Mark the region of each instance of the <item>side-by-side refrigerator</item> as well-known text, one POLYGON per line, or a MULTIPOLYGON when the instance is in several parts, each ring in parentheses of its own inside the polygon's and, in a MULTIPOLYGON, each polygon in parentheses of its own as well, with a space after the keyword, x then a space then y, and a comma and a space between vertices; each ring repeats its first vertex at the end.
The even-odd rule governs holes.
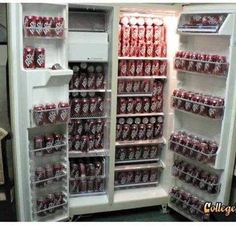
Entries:
POLYGON ((13 138, 18 221, 52 221, 73 220, 74 216, 93 213, 160 205, 164 211, 169 207, 189 219, 195 221, 205 221, 213 219, 211 215, 204 213, 203 209, 205 201, 229 203, 235 155, 235 125, 236 82, 234 61, 235 57, 235 39, 236 5, 225 5, 224 10, 221 5, 192 5, 130 4, 49 4, 18 3, 8 5, 9 58, 11 111, 13 138))

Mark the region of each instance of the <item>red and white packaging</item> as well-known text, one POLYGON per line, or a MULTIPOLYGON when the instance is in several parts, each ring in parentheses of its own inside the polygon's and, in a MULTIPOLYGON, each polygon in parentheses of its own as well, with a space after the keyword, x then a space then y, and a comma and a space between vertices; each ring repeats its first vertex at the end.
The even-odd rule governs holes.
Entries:
POLYGON ((134 112, 137 113, 142 113, 143 107, 142 98, 138 97, 136 97, 135 100, 134 112))
POLYGON ((94 114, 98 113, 97 104, 97 98, 95 97, 91 97, 89 101, 89 113, 93 115, 94 114))
POLYGON ((129 43, 130 41, 130 36, 131 28, 129 24, 123 24, 121 30, 122 28, 122 43, 124 44, 125 43, 129 43))
POLYGON ((138 56, 141 57, 145 57, 146 55, 146 43, 144 42, 139 42, 138 47, 138 56))
POLYGON ((143 99, 143 112, 145 113, 149 113, 150 111, 150 98, 146 97, 144 98, 143 99))
POLYGON ((35 19, 35 24, 36 22, 35 29, 35 35, 38 36, 42 36, 43 34, 43 18, 40 16, 36 16, 35 19))
POLYGON ((95 82, 96 77, 95 73, 89 73, 87 76, 87 88, 90 89, 95 89, 95 88, 96 80, 95 82))
POLYGON ((118 103, 118 114, 125 114, 126 112, 127 106, 127 102, 126 98, 119 98, 118 103))
POLYGON ((69 118, 70 110, 70 108, 69 103, 65 102, 60 102, 58 105, 58 121, 63 122, 67 122, 69 118))
POLYGON ((87 74, 85 73, 81 73, 79 79, 79 88, 82 89, 87 89, 87 85, 88 81, 87 74))
POLYGON ((141 88, 141 81, 139 80, 134 80, 133 83, 132 91, 135 93, 136 93, 140 92, 141 88))
POLYGON ((157 102, 157 112, 162 112, 163 110, 163 96, 157 96, 157 100, 156 98, 157 102))
POLYGON ((90 102, 88 98, 82 98, 81 101, 81 115, 87 115, 89 112, 89 107, 90 103, 88 102, 90 102))
POLYGON ((129 73, 127 73, 128 67, 128 61, 124 60, 120 60, 119 65, 119 76, 125 76, 129 73))
POLYGON ((154 55, 153 54, 154 46, 152 42, 150 42, 146 44, 146 57, 153 57, 154 55))
POLYGON ((36 20, 35 16, 25 16, 24 19, 24 27, 26 30, 27 37, 28 36, 34 36, 36 31, 35 32, 36 24, 36 20))
POLYGON ((161 45, 162 45, 161 56, 162 57, 166 57, 167 55, 167 43, 166 42, 162 42, 161 45))
POLYGON ((159 75, 162 76, 166 76, 167 74, 167 65, 168 65, 167 61, 160 61, 159 75))
POLYGON ((144 93, 149 93, 150 91, 151 85, 150 84, 150 80, 146 79, 144 80, 142 80, 141 85, 141 91, 144 93))
POLYGON ((129 60, 128 63, 127 72, 128 70, 128 76, 135 76, 136 64, 135 60, 129 60))
POLYGON ((62 37, 64 34, 64 18, 60 16, 56 16, 58 17, 55 17, 53 21, 52 26, 54 28, 54 32, 55 36, 62 37))
POLYGON ((137 60, 136 62, 136 66, 135 75, 138 76, 143 76, 144 74, 144 62, 141 60, 137 60))
POLYGON ((159 42, 155 42, 153 45, 153 56, 156 57, 161 57, 162 55, 162 46, 161 42, 157 41, 159 42))
POLYGON ((121 51, 122 56, 129 56, 130 52, 130 43, 128 42, 122 42, 122 46, 121 51))
POLYGON ((150 60, 146 60, 145 62, 144 60, 144 76, 150 76, 151 74, 151 72, 152 64, 150 60))
POLYGON ((129 140, 130 138, 130 125, 128 124, 124 124, 123 127, 121 137, 122 140, 129 140))
POLYGON ((153 28, 154 38, 154 42, 159 41, 166 41, 166 29, 164 25, 160 26, 157 25, 156 27, 155 24, 153 28))
MULTIPOLYGON (((105 76, 103 72, 97 72, 95 76, 96 78, 95 85, 96 89, 103 89, 105 84, 104 83, 105 76)), ((89 76, 88 78, 88 83, 89 81, 89 76)))
POLYGON ((51 124, 55 123, 57 119, 57 115, 56 106, 53 102, 52 104, 46 104, 45 109, 47 110, 46 113, 46 119, 47 123, 51 124))
POLYGON ((153 85, 153 89, 151 90, 153 90, 152 94, 154 95, 152 96, 159 96, 163 95, 164 83, 162 81, 158 80, 156 81, 154 81, 153 85))
POLYGON ((43 48, 35 48, 35 67, 38 68, 45 68, 45 49, 43 48))
POLYGON ((154 42, 153 41, 153 23, 152 18, 145 18, 146 30, 145 37, 146 43, 154 42))
POLYGON ((130 20, 130 25, 131 23, 130 30, 130 34, 131 42, 136 43, 138 42, 138 26, 136 25, 137 23, 137 19, 135 17, 131 17, 130 20))
POLYGON ((155 60, 153 61, 152 62, 151 75, 158 75, 159 73, 160 62, 157 60, 155 60))
POLYGON ((124 93, 125 89, 125 80, 118 80, 118 91, 119 95, 120 93, 124 93))
POLYGON ((47 17, 43 17, 43 36, 46 36, 47 37, 52 35, 51 29, 53 21, 52 17, 46 16, 47 17))
POLYGON ((138 48, 137 43, 133 42, 132 42, 130 44, 130 49, 129 56, 134 57, 138 56, 138 49, 137 46, 138 48))
POLYGON ((128 98, 127 101, 127 107, 126 111, 127 109, 127 114, 133 114, 134 112, 135 102, 133 98, 128 98))
POLYGON ((34 110, 33 115, 34 121, 37 126, 39 126, 43 125, 46 121, 46 112, 44 111, 45 109, 44 105, 40 104, 41 105, 35 105, 33 109, 34 110))
POLYGON ((143 17, 139 17, 137 20, 138 28, 138 42, 140 43, 145 42, 145 31, 146 33, 145 29, 146 30, 144 25, 145 21, 144 23, 144 19, 143 17))
POLYGON ((144 124, 139 124, 138 139, 140 140, 144 140, 146 137, 146 125, 144 124))
POLYGON ((152 97, 151 99, 150 112, 156 112, 157 110, 157 101, 156 97, 152 97))
POLYGON ((35 64, 34 60, 35 52, 34 48, 30 47, 25 47, 24 49, 23 58, 23 62, 24 68, 35 68, 35 64))
POLYGON ((122 139, 121 138, 121 137, 123 129, 122 128, 123 126, 119 124, 117 124, 116 127, 116 139, 117 141, 122 139))
POLYGON ((133 89, 133 81, 131 80, 126 80, 125 85, 125 92, 127 93, 131 93, 133 89))

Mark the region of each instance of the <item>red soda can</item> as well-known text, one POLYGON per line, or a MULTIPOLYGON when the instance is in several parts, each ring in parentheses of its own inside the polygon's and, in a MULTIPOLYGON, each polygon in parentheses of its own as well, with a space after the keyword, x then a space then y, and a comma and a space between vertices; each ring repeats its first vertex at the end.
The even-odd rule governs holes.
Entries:
POLYGON ((67 122, 69 118, 70 108, 69 103, 65 102, 60 102, 58 105, 58 120, 61 122, 67 122))
POLYGON ((150 108, 150 112, 157 112, 157 101, 156 97, 152 97, 151 100, 150 108))
POLYGON ((35 105, 33 109, 33 115, 34 121, 37 126, 42 126, 46 121, 46 112, 44 111, 45 109, 44 105, 40 105, 42 104, 38 105, 35 105))
POLYGON ((128 75, 129 76, 135 76, 136 65, 135 64, 135 60, 129 60, 128 63, 128 69, 127 67, 128 71, 127 69, 128 75))
POLYGON ((34 149, 41 149, 45 147, 45 141, 43 136, 35 136, 33 139, 34 149))
POLYGON ((41 167, 36 167, 35 174, 35 181, 45 180, 44 179, 46 178, 46 173, 45 168, 41 167))
POLYGON ((89 135, 88 140, 88 149, 89 151, 94 150, 95 142, 95 136, 93 135, 89 135))
POLYGON ((154 129, 153 124, 149 123, 148 123, 146 127, 146 139, 152 139, 153 137, 154 129))
POLYGON ((124 93, 125 89, 125 81, 123 80, 118 80, 118 92, 119 94, 124 93))
POLYGON ((130 125, 128 124, 124 124, 123 127, 121 137, 122 140, 130 140, 130 125))
POLYGON ((160 62, 159 75, 162 76, 166 76, 167 74, 167 61, 162 61, 160 62))
POLYGON ((35 25, 36 23, 35 30, 35 35, 38 36, 42 36, 43 34, 43 18, 40 16, 36 16, 35 19, 35 25))
POLYGON ((130 45, 130 51, 129 56, 134 57, 138 56, 138 50, 137 46, 138 48, 137 43, 131 42, 130 45))
POLYGON ((80 134, 79 136, 78 134, 74 137, 72 146, 74 151, 80 151, 81 145, 81 139, 80 134))
POLYGON ((153 26, 151 25, 147 25, 146 28, 145 39, 147 44, 148 43, 153 42, 153 26))
POLYGON ((92 115, 96 114, 98 112, 97 107, 97 98, 90 98, 89 105, 89 113, 92 115))
POLYGON ((161 42, 155 42, 153 46, 153 56, 156 57, 161 57, 162 55, 162 47, 161 42))
POLYGON ((143 76, 144 74, 144 62, 142 60, 138 60, 137 62, 136 60, 136 66, 135 75, 138 76, 143 76))
POLYGON ((53 148, 51 148, 54 144, 54 139, 53 135, 46 135, 45 138, 45 146, 47 149, 45 151, 46 154, 50 154, 53 153, 53 148))
POLYGON ((152 60, 151 74, 152 75, 158 75, 159 73, 160 62, 158 60, 154 60, 153 62, 152 60))
POLYGON ((88 75, 87 84, 87 88, 90 89, 95 89, 95 85, 96 81, 95 82, 96 77, 95 73, 89 73, 88 75))
POLYGON ((163 125, 159 123, 156 123, 154 126, 154 132, 153 137, 156 138, 161 137, 163 133, 163 125))
POLYGON ((135 103, 133 98, 128 98, 127 101, 127 107, 126 111, 127 109, 127 114, 133 114, 134 113, 134 109, 135 103))
POLYGON ((137 19, 135 17, 131 17, 133 18, 130 18, 130 25, 131 23, 130 30, 130 34, 131 42, 136 42, 137 44, 138 38, 138 26, 136 25, 137 23, 137 19))
POLYGON ((97 105, 98 113, 101 113, 99 114, 104 113, 104 102, 103 98, 99 97, 97 97, 97 105))
POLYGON ((163 110, 163 96, 157 96, 157 100, 156 98, 157 103, 157 107, 156 111, 158 112, 162 112, 163 110))
POLYGON ((74 134, 82 135, 83 131, 84 131, 84 127, 82 121, 83 120, 75 120, 74 123, 74 134))
POLYGON ((54 124, 56 122, 57 118, 57 114, 56 105, 53 103, 49 104, 46 104, 45 109, 46 111, 47 109, 46 114, 46 119, 47 123, 52 124, 54 124))
POLYGON ((24 49, 23 58, 23 62, 24 68, 35 68, 35 64, 34 60, 35 52, 34 48, 30 47, 25 47, 24 49))
POLYGON ((45 49, 43 48, 35 48, 35 67, 38 68, 45 68, 45 49))
POLYGON ((154 95, 152 96, 159 96, 163 95, 164 83, 162 81, 158 80, 154 82, 153 85, 153 89, 151 90, 153 90, 152 94, 154 95))
POLYGON ((64 18, 60 16, 56 16, 58 17, 55 17, 52 24, 52 28, 54 28, 54 32, 55 36, 62 37, 64 34, 64 18))
POLYGON ((125 92, 127 93, 131 93, 133 89, 133 81, 131 80, 126 80, 125 87, 125 92))
POLYGON ((104 146, 104 140, 101 134, 97 134, 95 137, 95 141, 94 148, 97 149, 102 149, 104 146))
POLYGON ((146 30, 144 24, 144 20, 141 16, 139 19, 138 17, 137 24, 139 25, 138 28, 138 42, 145 42, 145 32, 146 30))
POLYGON ((90 107, 90 103, 88 102, 90 102, 88 98, 82 98, 81 101, 81 115, 86 115, 87 116, 89 112, 90 107))
POLYGON ((143 99, 143 112, 145 113, 149 113, 150 111, 150 98, 146 97, 144 98, 143 99))
POLYGON ((81 98, 75 98, 73 99, 72 100, 71 105, 71 109, 72 117, 76 117, 81 115, 82 105, 81 98))
POLYGON ((150 91, 150 87, 151 89, 150 84, 150 82, 147 78, 145 81, 144 79, 141 83, 141 91, 144 93, 149 93, 150 91))
MULTIPOLYGON (((55 146, 62 145, 64 141, 64 139, 65 139, 63 135, 59 134, 53 134, 54 140, 54 144, 55 146)), ((55 147, 54 150, 57 151, 61 151, 61 147, 55 147)))
POLYGON ((146 125, 144 124, 139 124, 138 136, 138 140, 144 140, 146 136, 146 125))
POLYGON ((83 135, 81 138, 80 143, 80 150, 83 152, 87 152, 88 150, 88 141, 89 143, 88 136, 87 135, 83 135))
POLYGON ((148 43, 146 45, 146 56, 149 57, 153 57, 154 55, 153 54, 154 46, 152 42, 148 43))
POLYGON ((136 140, 138 136, 138 125, 134 124, 131 125, 130 139, 132 140, 136 140))
POLYGON ((81 73, 79 77, 79 88, 82 89, 87 89, 88 80, 87 75, 88 74, 82 73, 81 73))
POLYGON ((52 17, 46 16, 47 17, 43 17, 43 36, 47 36, 46 37, 53 35, 52 34, 51 30, 53 21, 52 17))
POLYGON ((102 134, 104 129, 105 123, 102 119, 98 119, 96 122, 96 133, 101 134, 102 134))
POLYGON ((161 45, 162 45, 161 52, 161 57, 166 57, 167 55, 167 43, 166 42, 162 42, 161 45))
POLYGON ((140 92, 141 88, 141 81, 139 80, 134 80, 133 83, 132 91, 135 93, 136 93, 140 92))
POLYGON ((145 159, 149 158, 150 148, 149 146, 145 146, 143 149, 142 158, 145 159))
POLYGON ((70 135, 68 135, 68 147, 69 151, 72 151, 73 145, 74 137, 70 135))
POLYGON ((119 65, 119 76, 125 76, 129 73, 127 73, 128 67, 128 61, 124 60, 120 60, 119 65))
POLYGON ((144 60, 144 76, 150 76, 151 74, 151 72, 152 64, 150 60, 146 60, 145 62, 144 60))
POLYGON ((146 57, 146 43, 144 42, 139 42, 138 47, 138 57, 146 57))
POLYGON ((95 86, 97 89, 101 89, 104 88, 104 81, 105 77, 103 72, 98 73, 96 75, 96 79, 95 86))
POLYGON ((143 98, 137 97, 136 96, 134 103, 135 101, 134 112, 137 113, 141 113, 143 108, 142 99, 143 98))
POLYGON ((155 25, 154 24, 153 29, 154 42, 159 41, 165 41, 165 27, 164 25, 160 26, 159 25, 155 25))
MULTIPOLYGON (((37 199, 37 211, 41 211, 45 209, 47 209, 47 200, 45 198, 41 197, 37 199)), ((45 216, 47 214, 46 211, 44 211, 37 214, 39 216, 45 216)))
POLYGON ((96 120, 90 119, 88 121, 87 119, 84 125, 84 130, 87 134, 91 134, 95 135, 96 133, 96 120))
POLYGON ((122 46, 121 53, 123 57, 128 56, 129 56, 130 50, 130 46, 129 42, 123 42, 122 46))
POLYGON ((36 32, 35 30, 36 28, 36 23, 35 16, 25 16, 24 19, 24 26, 27 36, 34 36, 36 32))
POLYGON ((119 124, 117 124, 116 127, 116 139, 117 141, 121 140, 123 128, 122 129, 123 126, 119 124))
POLYGON ((45 170, 46 178, 52 178, 54 176, 53 169, 52 165, 48 164, 45 165, 45 170))
POLYGON ((127 102, 126 98, 119 98, 118 103, 118 114, 126 114, 127 106, 127 102))
POLYGON ((122 24, 121 31, 122 29, 122 40, 123 44, 125 42, 130 42, 130 37, 131 29, 130 25, 126 24, 122 24))

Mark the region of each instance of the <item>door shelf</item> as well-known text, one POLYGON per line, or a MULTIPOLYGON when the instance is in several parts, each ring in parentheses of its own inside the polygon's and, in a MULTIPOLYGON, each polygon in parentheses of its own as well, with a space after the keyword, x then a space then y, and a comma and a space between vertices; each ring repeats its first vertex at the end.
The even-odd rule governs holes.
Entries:
POLYGON ((151 186, 155 186, 159 184, 159 181, 157 181, 155 182, 138 183, 126 184, 122 185, 115 185, 114 188, 116 189, 125 188, 136 187, 151 186))
POLYGON ((132 57, 126 56, 124 57, 118 57, 119 60, 158 60, 165 61, 169 59, 166 57, 132 57))
POLYGON ((167 79, 167 76, 149 75, 151 76, 118 76, 117 79, 119 80, 123 80, 142 79, 142 80, 145 79, 160 79, 164 80, 167 79))
POLYGON ((145 117, 158 116, 164 116, 164 113, 162 112, 156 112, 152 113, 141 113, 127 114, 118 114, 117 117, 143 117, 147 116, 145 117))
POLYGON ((90 92, 95 92, 96 93, 97 92, 101 93, 106 92, 111 92, 111 89, 81 89, 77 90, 69 90, 69 93, 75 93, 90 92))
POLYGON ((66 205, 67 205, 67 201, 63 200, 65 201, 61 204, 57 205, 47 208, 43 209, 44 210, 34 211, 33 214, 36 215, 37 215, 44 212, 51 210, 56 209, 60 207, 62 207, 66 205))
POLYGON ((180 181, 186 184, 192 185, 195 189, 197 187, 195 186, 190 182, 193 180, 197 181, 197 184, 199 184, 203 185, 206 189, 202 189, 198 187, 198 188, 200 191, 208 193, 209 195, 213 194, 213 195, 220 192, 221 184, 219 183, 216 184, 207 182, 197 177, 195 177, 188 173, 184 171, 177 168, 178 167, 173 166, 172 169, 174 171, 183 174, 180 176, 184 175, 183 177, 189 176, 187 177, 191 178, 191 180, 188 184, 184 179, 182 180, 177 176, 173 175, 173 172, 172 175, 180 181), (211 187, 209 188, 214 189, 214 192, 210 192, 208 191, 208 187, 211 187))
POLYGON ((38 185, 39 184, 51 182, 56 181, 60 181, 62 178, 67 176, 67 173, 66 172, 62 172, 62 174, 57 176, 51 177, 46 179, 34 181, 30 182, 34 185, 38 185))
POLYGON ((160 161, 157 163, 150 163, 140 164, 124 165, 120 165, 115 167, 115 172, 124 171, 135 170, 152 169, 160 168, 164 168, 164 166, 162 162, 160 161))
POLYGON ((189 74, 197 76, 204 76, 202 77, 206 76, 214 78, 217 78, 226 80, 227 78, 227 76, 225 75, 216 75, 207 73, 203 73, 191 71, 186 70, 176 69, 179 73, 184 73, 186 77, 188 73, 189 74))
POLYGON ((165 138, 161 137, 162 138, 149 140, 145 140, 129 141, 118 141, 116 142, 116 146, 129 146, 144 145, 159 144, 164 143, 165 145, 166 141, 165 138))
POLYGON ((36 149, 31 149, 30 152, 41 152, 45 151, 49 149, 57 149, 62 148, 67 146, 67 144, 66 143, 62 143, 64 144, 50 146, 42 148, 36 149))
POLYGON ((99 150, 87 151, 89 152, 73 151, 69 151, 69 158, 73 158, 88 157, 94 157, 99 156, 104 157, 102 156, 107 156, 109 155, 109 151, 107 150, 101 149, 97 149, 99 150))
POLYGON ((160 160, 160 158, 155 158, 153 159, 141 159, 135 160, 137 159, 131 160, 125 160, 121 161, 119 160, 115 161, 115 164, 125 164, 134 163, 138 163, 153 162, 159 162, 160 160))
POLYGON ((49 28, 47 32, 50 34, 48 35, 43 35, 43 34, 39 36, 40 35, 33 35, 28 33, 35 32, 36 32, 36 28, 35 27, 34 31, 32 27, 24 27, 24 38, 35 39, 47 39, 45 40, 52 39, 64 39, 65 35, 65 34, 67 30, 68 29, 64 28, 63 29, 61 32, 60 30, 61 34, 62 35, 57 35, 56 32, 59 32, 55 29, 57 28, 49 28))

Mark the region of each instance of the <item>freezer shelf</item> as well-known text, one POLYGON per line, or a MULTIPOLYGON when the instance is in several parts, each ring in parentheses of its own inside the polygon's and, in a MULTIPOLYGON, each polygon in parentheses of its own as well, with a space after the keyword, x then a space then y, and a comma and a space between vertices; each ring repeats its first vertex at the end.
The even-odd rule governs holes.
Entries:
POLYGON ((225 79, 226 81, 227 77, 226 75, 217 75, 205 73, 196 72, 192 71, 177 69, 175 69, 179 72, 185 74, 186 77, 188 73, 189 74, 197 76, 201 76, 205 77, 203 76, 208 76, 214 78, 225 79))
POLYGON ((69 151, 69 158, 73 158, 88 157, 94 157, 99 156, 104 157, 102 156, 107 156, 109 155, 109 151, 107 150, 102 149, 100 150, 95 150, 86 152, 76 151, 69 151))
POLYGON ((147 144, 147 145, 151 144, 149 145, 154 144, 161 144, 161 143, 165 144, 166 142, 165 138, 161 137, 163 138, 149 140, 145 140, 129 141, 118 141, 116 142, 116 146, 124 146, 143 145, 147 144))

